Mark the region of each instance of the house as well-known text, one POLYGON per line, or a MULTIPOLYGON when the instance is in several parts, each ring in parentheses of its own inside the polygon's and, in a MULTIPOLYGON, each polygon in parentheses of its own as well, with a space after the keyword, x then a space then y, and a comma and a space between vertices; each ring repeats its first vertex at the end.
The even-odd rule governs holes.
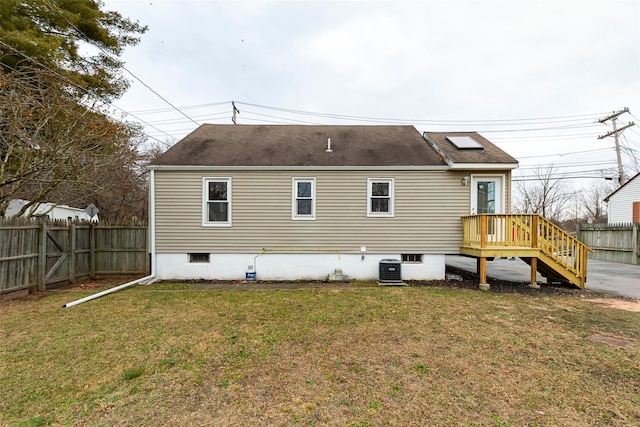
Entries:
POLYGON ((394 259, 401 262, 402 279, 443 279, 445 274, 445 254, 459 254, 462 240, 462 216, 477 213, 506 213, 510 207, 511 171, 518 166, 516 160, 476 132, 420 133, 412 126, 221 125, 206 124, 199 127, 158 158, 151 166, 150 203, 151 246, 155 262, 155 276, 160 279, 242 279, 253 276, 267 280, 324 279, 331 275, 362 279, 378 279, 381 260, 394 259))
MULTIPOLYGON (((84 209, 78 208, 47 202, 43 202, 35 204, 28 209, 23 216, 40 216, 54 220, 67 220, 70 218, 74 220, 98 221, 97 214, 92 217, 90 217, 84 209)), ((30 202, 28 200, 18 199, 12 199, 9 204, 5 213, 5 217, 12 217, 18 214, 22 208, 30 202)))
POLYGON ((614 224, 640 222, 640 172, 633 177, 604 199, 608 204, 608 224, 614 224))

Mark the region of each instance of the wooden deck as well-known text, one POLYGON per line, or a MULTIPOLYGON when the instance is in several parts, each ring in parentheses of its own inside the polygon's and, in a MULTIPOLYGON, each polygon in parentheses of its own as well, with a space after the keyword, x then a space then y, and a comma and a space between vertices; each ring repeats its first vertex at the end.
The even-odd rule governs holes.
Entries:
POLYGON ((559 281, 571 283, 580 288, 584 288, 587 274, 587 253, 593 250, 542 216, 535 214, 482 214, 463 217, 463 242, 460 250, 461 254, 478 258, 478 271, 481 286, 486 284, 486 258, 507 257, 519 257, 531 266, 531 283, 535 284, 538 271, 550 281, 559 281))

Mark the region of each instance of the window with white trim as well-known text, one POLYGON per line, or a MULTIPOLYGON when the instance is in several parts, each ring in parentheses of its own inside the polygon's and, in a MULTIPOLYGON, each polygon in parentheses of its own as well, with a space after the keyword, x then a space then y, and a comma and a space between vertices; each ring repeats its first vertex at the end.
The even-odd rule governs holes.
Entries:
POLYGON ((292 220, 315 220, 316 214, 316 182, 315 178, 293 178, 292 193, 292 220))
POLYGON ((212 178, 204 178, 203 193, 203 225, 208 226, 231 226, 231 178, 226 177, 222 178, 210 177, 212 178))
POLYGON ((394 217, 394 178, 368 178, 368 207, 367 216, 372 217, 394 217))

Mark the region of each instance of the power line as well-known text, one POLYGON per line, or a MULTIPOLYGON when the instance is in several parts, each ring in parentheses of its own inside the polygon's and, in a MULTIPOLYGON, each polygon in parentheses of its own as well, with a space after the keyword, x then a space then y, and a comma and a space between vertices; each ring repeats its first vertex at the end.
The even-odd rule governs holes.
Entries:
MULTIPOLYGON (((177 118, 173 119, 167 119, 161 120, 147 121, 147 123, 154 124, 176 124, 187 123, 188 121, 182 118, 177 118)), ((207 119, 215 119, 215 116, 228 115, 227 110, 222 112, 212 113, 203 115, 193 116, 194 118, 207 119)))
MULTIPOLYGON (((177 108, 184 110, 197 109, 209 107, 223 105, 228 104, 232 101, 225 101, 221 102, 217 102, 213 103, 201 104, 186 106, 181 106, 177 108)), ((162 109, 158 109, 136 110, 133 113, 145 115, 143 114, 152 114, 168 112, 174 111, 174 108, 166 108, 162 109)))
MULTIPOLYGON (((601 176, 592 176, 587 175, 583 176, 579 176, 563 177, 563 176, 548 178, 554 180, 563 180, 586 179, 598 179, 613 180, 615 177, 601 176)), ((511 182, 524 182, 535 181, 539 181, 542 179, 539 177, 526 177, 522 178, 512 178, 511 182)))
MULTIPOLYGON (((92 41, 82 32, 69 21, 59 10, 54 8, 49 4, 47 0, 42 0, 43 2, 50 10, 55 12, 59 15, 88 43, 98 48, 102 52, 110 58, 116 60, 112 55, 98 44, 97 44, 92 41)), ((122 64, 121 68, 128 72, 130 75, 143 85, 149 90, 178 112, 195 124, 199 126, 200 124, 194 120, 185 113, 179 109, 169 101, 152 88, 149 85, 139 78, 127 68, 122 64)))
POLYGON ((598 149, 586 150, 571 152, 561 153, 549 154, 533 156, 519 156, 518 159, 522 159, 537 158, 546 157, 563 156, 575 154, 580 154, 594 152, 607 150, 608 151, 612 149, 610 148, 600 148, 598 149))
POLYGON ((555 140, 572 139, 581 139, 594 138, 598 135, 595 133, 574 133, 570 134, 561 134, 543 135, 539 135, 531 136, 533 135, 515 136, 500 136, 492 137, 492 141, 498 141, 501 143, 526 143, 532 141, 537 141, 541 139, 555 140))
MULTIPOLYGON (((41 63, 37 60, 15 48, 0 40, 0 44, 8 48, 42 68, 45 69, 59 78, 88 95, 96 98, 94 99, 101 101, 99 97, 85 88, 77 84, 68 78, 41 63)), ((112 103, 108 103, 113 107, 141 122, 172 138, 174 137, 156 127, 147 123, 141 119, 112 103)), ((5 63, 1 62, 2 65, 18 73, 27 74, 12 67, 5 63)), ((156 138, 149 135, 145 132, 147 136, 168 147, 168 144, 156 138)), ((93 107, 86 105, 85 107, 97 113, 102 113, 94 109, 93 107)), ((110 118, 124 125, 125 123, 113 117, 110 118)))
MULTIPOLYGON (((534 118, 506 119, 498 119, 494 120, 490 119, 482 120, 440 120, 418 119, 405 119, 343 115, 339 114, 316 112, 276 107, 238 101, 235 104, 243 105, 297 114, 308 115, 349 120, 373 121, 380 122, 395 122, 421 124, 425 123, 436 124, 484 124, 488 123, 495 124, 501 123, 539 121, 546 120, 558 120, 566 122, 577 121, 579 117, 590 117, 594 118, 604 113, 595 113, 579 115, 574 115, 550 117, 534 118), (560 120, 562 119, 574 119, 572 120, 560 120)), ((541 122, 542 125, 550 122, 541 122)))
MULTIPOLYGON (((254 112, 249 110, 244 110, 243 108, 243 113, 246 114, 251 114, 263 117, 275 118, 276 119, 282 119, 284 118, 270 115, 268 115, 254 112)), ((289 119, 291 122, 316 125, 321 125, 321 123, 305 121, 292 119, 289 119)), ((245 115, 244 119, 248 119, 245 115)))
MULTIPOLYGON (((607 161, 587 162, 565 163, 556 164, 552 164, 551 167, 556 168, 570 168, 590 166, 595 166, 604 165, 615 164, 615 160, 609 160, 607 161)), ((517 168, 520 170, 528 170, 545 169, 545 167, 540 167, 540 164, 535 166, 528 166, 517 168)))

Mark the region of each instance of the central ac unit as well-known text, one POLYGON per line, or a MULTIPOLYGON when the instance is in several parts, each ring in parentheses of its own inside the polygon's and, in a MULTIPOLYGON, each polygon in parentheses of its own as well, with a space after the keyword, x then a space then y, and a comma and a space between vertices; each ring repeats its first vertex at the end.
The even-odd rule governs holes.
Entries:
POLYGON ((401 264, 400 260, 394 259, 382 259, 379 263, 379 278, 380 282, 387 283, 397 283, 402 281, 401 276, 401 264))

